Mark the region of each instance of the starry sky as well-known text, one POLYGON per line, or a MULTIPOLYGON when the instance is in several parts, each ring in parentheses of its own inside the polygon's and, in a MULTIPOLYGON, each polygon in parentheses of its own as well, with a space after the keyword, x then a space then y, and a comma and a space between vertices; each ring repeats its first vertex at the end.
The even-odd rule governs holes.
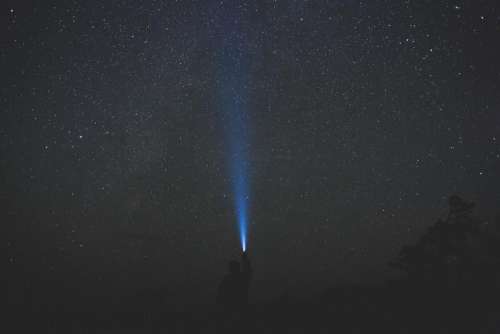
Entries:
POLYGON ((66 284, 121 287, 156 286, 200 296, 215 289, 228 260, 239 255, 231 166, 231 148, 235 140, 244 149, 248 196, 249 251, 255 267, 254 295, 297 289, 321 288, 338 281, 364 281, 388 277, 386 263, 446 211, 447 197, 454 192, 478 203, 483 217, 494 217, 500 198, 500 5, 496 0, 442 1, 429 0, 317 1, 22 1, 2 1, 0 40, 0 160, 2 241, 11 278, 28 286, 65 278, 66 284), (235 129, 234 114, 240 121, 235 129))

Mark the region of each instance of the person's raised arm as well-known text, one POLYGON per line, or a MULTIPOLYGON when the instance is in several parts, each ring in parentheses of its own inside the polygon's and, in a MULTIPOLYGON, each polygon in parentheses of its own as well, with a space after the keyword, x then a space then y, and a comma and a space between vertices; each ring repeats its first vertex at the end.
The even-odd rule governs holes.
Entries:
POLYGON ((248 257, 247 252, 242 252, 241 257, 241 272, 249 276, 251 276, 252 272, 252 269, 250 261, 248 257))

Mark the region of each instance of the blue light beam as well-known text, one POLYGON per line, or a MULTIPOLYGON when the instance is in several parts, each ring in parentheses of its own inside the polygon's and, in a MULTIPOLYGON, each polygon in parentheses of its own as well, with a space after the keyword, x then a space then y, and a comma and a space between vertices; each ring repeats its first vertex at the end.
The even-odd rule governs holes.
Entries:
POLYGON ((237 221, 239 232, 240 241, 242 249, 245 253, 247 246, 247 241, 248 227, 247 223, 248 211, 248 190, 246 168, 246 160, 234 160, 235 167, 234 174, 235 172, 233 183, 234 181, 234 197, 237 221))
POLYGON ((249 60, 248 37, 242 28, 245 24, 245 20, 238 6, 229 5, 220 13, 221 25, 219 48, 217 54, 217 89, 222 118, 226 134, 227 164, 229 168, 233 200, 238 232, 242 250, 246 252, 248 243, 249 190, 248 173, 249 131, 248 106, 249 60))
POLYGON ((246 104, 236 90, 233 84, 230 89, 231 93, 225 102, 228 102, 227 108, 228 123, 226 126, 229 154, 228 162, 232 187, 232 193, 239 236, 242 250, 246 252, 248 237, 248 209, 249 195, 248 172, 248 151, 249 147, 248 138, 248 123, 246 111, 246 104))

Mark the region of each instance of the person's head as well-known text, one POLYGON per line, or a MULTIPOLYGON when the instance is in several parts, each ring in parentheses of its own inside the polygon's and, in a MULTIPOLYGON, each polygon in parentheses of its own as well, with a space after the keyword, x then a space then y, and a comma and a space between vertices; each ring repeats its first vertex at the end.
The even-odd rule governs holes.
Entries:
POLYGON ((232 260, 233 261, 229 261, 228 266, 229 272, 233 274, 236 274, 240 272, 240 263, 238 261, 232 260))

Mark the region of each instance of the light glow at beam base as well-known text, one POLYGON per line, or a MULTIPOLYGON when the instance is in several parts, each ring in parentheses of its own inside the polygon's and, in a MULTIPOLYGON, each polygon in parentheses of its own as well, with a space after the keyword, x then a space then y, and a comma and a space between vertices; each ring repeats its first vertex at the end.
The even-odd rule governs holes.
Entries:
MULTIPOLYGON (((244 192, 237 195, 236 201, 237 221, 238 227, 241 247, 243 252, 245 252, 247 248, 247 233, 248 229, 247 222, 247 196, 243 194, 246 192, 242 191, 244 192)), ((241 188, 246 189, 246 186, 241 188)))
POLYGON ((246 150, 244 124, 242 114, 233 115, 233 132, 231 147, 231 170, 235 215, 241 247, 244 253, 247 248, 248 226, 248 202, 249 198, 248 187, 248 167, 246 150))

